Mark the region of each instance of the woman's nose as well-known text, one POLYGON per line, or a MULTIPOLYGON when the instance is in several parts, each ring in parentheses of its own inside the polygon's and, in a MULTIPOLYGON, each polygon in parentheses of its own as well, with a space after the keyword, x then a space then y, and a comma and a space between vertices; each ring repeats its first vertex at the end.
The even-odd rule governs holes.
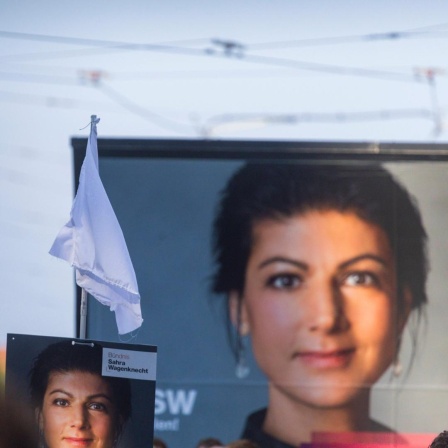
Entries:
POLYGON ((81 405, 77 406, 73 406, 72 409, 72 413, 71 417, 72 419, 71 426, 74 427, 81 429, 85 429, 89 427, 89 424, 88 411, 81 405))
POLYGON ((311 301, 310 308, 308 315, 308 327, 309 331, 316 332, 333 333, 345 330, 348 326, 348 322, 344 310, 343 298, 337 287, 330 283, 323 285, 318 285, 310 295, 309 300, 311 301))

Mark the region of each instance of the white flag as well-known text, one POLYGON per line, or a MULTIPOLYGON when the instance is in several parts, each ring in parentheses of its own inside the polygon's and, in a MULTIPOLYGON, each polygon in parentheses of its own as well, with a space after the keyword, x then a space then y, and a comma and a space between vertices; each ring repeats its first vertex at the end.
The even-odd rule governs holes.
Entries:
POLYGON ((93 116, 91 130, 87 145, 85 158, 81 170, 78 189, 72 208, 69 222, 61 229, 50 250, 51 255, 66 260, 76 269, 76 281, 79 286, 84 289, 104 305, 108 305, 115 314, 119 334, 126 334, 140 327, 143 321, 141 313, 139 293, 135 274, 123 234, 100 178, 98 167, 98 157, 96 124, 100 121, 93 116))

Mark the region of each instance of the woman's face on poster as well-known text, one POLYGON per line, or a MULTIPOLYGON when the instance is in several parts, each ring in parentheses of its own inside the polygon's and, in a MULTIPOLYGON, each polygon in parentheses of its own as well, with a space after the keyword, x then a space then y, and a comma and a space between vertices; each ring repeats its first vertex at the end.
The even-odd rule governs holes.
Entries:
POLYGON ((113 392, 108 384, 98 375, 86 372, 72 371, 68 372, 52 372, 49 377, 48 385, 45 394, 42 409, 39 416, 39 425, 49 448, 81 447, 92 448, 108 448, 114 446, 114 442, 118 433, 118 421, 116 408, 113 401, 113 392))
MULTIPOLYGON (((398 336, 405 325, 408 311, 398 309, 394 256, 385 233, 378 227, 359 218, 353 213, 315 210, 281 220, 266 220, 258 222, 253 229, 253 244, 246 270, 245 286, 242 296, 241 321, 241 333, 250 333, 255 357, 260 367, 267 376, 272 387, 298 401, 312 406, 331 407, 347 404, 368 389, 384 372, 396 356, 398 336)), ((231 310, 235 320, 238 297, 234 293, 231 298, 231 310)))

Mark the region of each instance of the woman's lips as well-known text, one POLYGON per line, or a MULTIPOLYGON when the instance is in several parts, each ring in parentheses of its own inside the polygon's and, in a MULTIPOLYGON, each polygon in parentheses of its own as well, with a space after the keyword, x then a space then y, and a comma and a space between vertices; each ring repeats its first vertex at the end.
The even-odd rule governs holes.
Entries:
POLYGON ((71 445, 75 447, 77 446, 81 447, 85 447, 89 445, 92 441, 94 439, 89 438, 71 437, 66 437, 65 436, 64 441, 68 442, 71 445))
POLYGON ((305 364, 310 367, 323 369, 328 368, 334 368, 343 367, 349 364, 355 352, 355 348, 346 349, 327 351, 303 351, 295 353, 293 357, 294 359, 298 359, 305 364))

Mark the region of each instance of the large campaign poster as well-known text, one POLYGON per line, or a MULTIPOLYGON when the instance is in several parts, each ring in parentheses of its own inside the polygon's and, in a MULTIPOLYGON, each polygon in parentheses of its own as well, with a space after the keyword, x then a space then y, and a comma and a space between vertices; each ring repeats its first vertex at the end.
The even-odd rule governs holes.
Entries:
POLYGON ((126 447, 145 448, 152 446, 153 436, 154 404, 157 363, 157 350, 156 346, 107 342, 89 339, 66 338, 17 334, 7 334, 7 349, 5 395, 6 403, 20 410, 24 432, 30 429, 24 423, 33 421, 37 441, 36 448, 41 447, 55 448, 69 446, 116 448, 126 447))
MULTIPOLYGON (((262 431, 267 412, 274 412, 273 404, 287 396, 309 411, 339 408, 356 401, 358 407, 349 411, 368 420, 359 424, 359 431, 427 435, 424 443, 445 428, 448 411, 448 361, 444 355, 448 347, 445 324, 448 251, 445 225, 448 221, 448 149, 437 145, 394 147, 371 151, 371 145, 340 144, 270 144, 265 142, 213 143, 202 142, 99 140, 101 177, 121 225, 133 260, 142 298, 143 326, 131 342, 158 345, 159 358, 154 423, 155 435, 163 439, 170 448, 194 446, 203 438, 215 437, 224 443, 262 431), (331 179, 348 177, 364 182, 364 203, 384 197, 386 210, 371 218, 361 202, 351 203, 348 193, 341 193, 344 213, 356 216, 349 224, 328 213, 322 222, 317 212, 303 229, 303 220, 288 228, 276 225, 275 204, 270 226, 262 225, 266 217, 262 213, 257 232, 258 249, 269 239, 276 251, 272 262, 259 258, 259 266, 271 271, 268 277, 246 277, 254 246, 254 229, 246 254, 235 252, 232 259, 245 277, 227 287, 223 279, 220 293, 213 292, 218 267, 213 252, 213 229, 223 192, 237 172, 244 170, 233 198, 257 197, 258 185, 275 185, 275 178, 287 178, 290 166, 308 168, 302 179, 323 197, 315 209, 335 210, 331 179), (288 304, 302 285, 314 285, 310 272, 322 266, 316 254, 342 254, 348 245, 338 246, 346 239, 367 257, 356 262, 331 259, 330 266, 322 275, 336 288, 333 310, 338 324, 328 333, 346 336, 305 343, 296 316, 307 314, 306 324, 327 312, 321 302, 304 297, 297 309, 288 304), (247 163, 263 167, 246 186, 244 178, 247 163), (297 371, 289 376, 286 360, 283 370, 280 366, 286 356, 299 360, 297 371), (266 177, 265 168, 275 167, 273 177, 266 177), (334 239, 326 244, 330 227, 334 239), (272 303, 263 309, 259 303, 272 303)), ((117 341, 114 316, 92 299, 89 303, 88 338, 117 341)), ((288 425, 306 431, 314 425, 296 417, 288 425)), ((73 139, 76 156, 82 158, 85 139, 73 139)), ((274 440, 291 441, 274 423, 274 440)), ((310 205, 296 204, 299 216, 310 205)), ((282 203, 286 193, 278 193, 282 203)))

